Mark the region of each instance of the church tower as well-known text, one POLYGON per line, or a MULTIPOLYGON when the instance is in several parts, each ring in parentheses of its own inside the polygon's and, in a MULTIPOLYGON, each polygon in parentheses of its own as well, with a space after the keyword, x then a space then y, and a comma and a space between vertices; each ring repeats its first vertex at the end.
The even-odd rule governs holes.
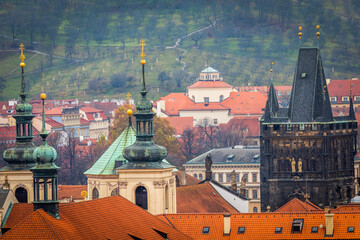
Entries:
MULTIPOLYGON (((261 133, 260 144, 261 164, 260 168, 261 184, 261 203, 262 211, 266 211, 268 205, 273 211, 295 197, 309 199, 318 206, 325 207, 330 207, 349 202, 354 195, 354 157, 356 152, 357 125, 351 99, 349 116, 333 117, 319 47, 317 48, 300 48, 295 73, 289 108, 279 108, 274 87, 270 84, 265 112, 260 122, 261 133)), ((301 38, 301 31, 298 36, 301 38)), ((318 31, 317 36, 321 35, 318 31)))
POLYGON ((41 208, 49 214, 56 218, 59 218, 59 210, 58 206, 59 202, 58 197, 58 172, 60 168, 54 164, 57 157, 57 153, 55 149, 47 144, 46 138, 49 135, 46 129, 45 124, 45 110, 44 103, 46 99, 46 95, 44 92, 44 72, 43 74, 43 91, 40 97, 42 101, 43 108, 42 117, 42 129, 39 135, 42 137, 42 141, 41 145, 34 150, 33 154, 33 158, 35 161, 35 166, 30 169, 33 173, 34 197, 33 206, 34 204, 34 211, 41 208))
POLYGON ((142 98, 136 105, 137 112, 133 114, 136 118, 136 140, 134 144, 125 148, 123 155, 129 162, 116 169, 119 177, 120 187, 120 194, 137 205, 147 210, 152 214, 176 213, 176 182, 172 172, 175 167, 162 161, 167 156, 167 152, 164 147, 156 145, 153 139, 153 118, 155 114, 152 110, 152 103, 146 98, 147 92, 145 82, 145 65, 144 40, 141 40, 142 51, 141 56, 142 58, 141 63, 142 67, 143 87, 141 93, 142 98))
POLYGON ((24 46, 21 42, 20 49, 21 53, 20 58, 21 62, 20 65, 22 72, 20 97, 21 97, 20 103, 16 107, 16 114, 12 116, 16 119, 16 142, 14 147, 6 150, 3 154, 3 158, 9 164, 0 170, 0 179, 4 179, 7 176, 8 183, 15 194, 19 202, 31 202, 33 199, 33 188, 32 173, 29 169, 34 166, 33 151, 35 150, 35 146, 32 141, 33 137, 32 129, 33 131, 32 120, 34 116, 32 113, 32 106, 26 102, 26 89, 24 75, 25 62, 24 46))

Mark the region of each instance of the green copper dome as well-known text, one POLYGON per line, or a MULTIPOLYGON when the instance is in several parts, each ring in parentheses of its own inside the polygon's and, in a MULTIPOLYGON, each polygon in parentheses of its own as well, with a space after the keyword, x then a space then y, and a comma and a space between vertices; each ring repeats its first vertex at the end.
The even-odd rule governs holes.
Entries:
POLYGON ((43 140, 42 144, 34 150, 33 154, 33 158, 35 161, 35 168, 39 167, 41 165, 42 167, 46 166, 48 169, 49 167, 52 168, 52 167, 59 168, 55 165, 55 161, 57 157, 57 153, 55 149, 47 144, 46 140, 46 136, 43 140))
POLYGON ((17 105, 15 108, 17 113, 20 114, 31 114, 32 112, 32 105, 28 103, 24 102, 23 104, 22 102, 18 104, 17 105))

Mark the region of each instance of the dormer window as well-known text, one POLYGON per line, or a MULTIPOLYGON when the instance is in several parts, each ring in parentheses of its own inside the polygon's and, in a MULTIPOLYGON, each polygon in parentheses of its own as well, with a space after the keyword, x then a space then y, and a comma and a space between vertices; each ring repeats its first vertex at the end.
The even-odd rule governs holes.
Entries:
POLYGON ((349 101, 349 97, 347 96, 343 96, 342 98, 342 102, 348 102, 349 101))
POLYGON ((209 234, 210 227, 203 227, 202 234, 209 234))
POLYGON ((282 227, 276 227, 275 230, 275 234, 281 234, 282 232, 282 227))
POLYGON ((337 97, 330 97, 330 101, 332 102, 336 102, 337 101, 337 97))
POLYGON ((238 234, 244 234, 245 232, 245 227, 239 227, 238 230, 238 234))
POLYGON ((354 96, 354 101, 359 102, 360 100, 360 96, 354 96))
POLYGON ((354 229, 356 228, 353 227, 348 227, 347 232, 350 233, 354 233, 354 229))
POLYGON ((295 233, 301 233, 302 231, 303 225, 303 221, 305 220, 301 219, 294 219, 292 225, 292 231, 290 232, 295 233))

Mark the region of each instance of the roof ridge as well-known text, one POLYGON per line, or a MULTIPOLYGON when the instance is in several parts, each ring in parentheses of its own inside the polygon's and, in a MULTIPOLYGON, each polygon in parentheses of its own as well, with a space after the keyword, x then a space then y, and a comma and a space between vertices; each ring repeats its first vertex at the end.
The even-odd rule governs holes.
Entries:
POLYGON ((43 219, 45 223, 58 239, 62 239, 55 229, 53 228, 53 224, 50 224, 47 218, 44 218, 46 217, 42 215, 45 214, 46 214, 51 217, 51 216, 46 213, 43 209, 39 209, 35 211, 34 214, 36 213, 40 215, 39 216, 43 219))

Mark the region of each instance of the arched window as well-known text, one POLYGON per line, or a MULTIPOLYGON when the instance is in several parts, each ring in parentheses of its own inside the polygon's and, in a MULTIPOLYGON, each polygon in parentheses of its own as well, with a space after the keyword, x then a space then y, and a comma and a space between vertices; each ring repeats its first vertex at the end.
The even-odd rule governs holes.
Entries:
POLYGON ((198 178, 197 174, 194 174, 194 178, 198 178))
POLYGON ((140 186, 136 188, 135 193, 136 205, 146 210, 148 209, 147 196, 147 191, 145 187, 141 186, 140 186))
POLYGON ((120 189, 116 188, 112 190, 111 195, 112 196, 119 196, 119 190, 120 189))
POLYGON ((195 101, 195 97, 196 96, 192 95, 192 100, 195 101))
POLYGON ((202 174, 199 174, 199 180, 202 181, 203 179, 203 178, 202 174))
POLYGON ((165 187, 165 209, 169 209, 169 189, 167 184, 165 187))
POLYGON ((224 99, 224 96, 222 95, 220 95, 219 100, 221 103, 224 99))
POLYGON ((254 207, 253 210, 254 213, 257 213, 258 212, 257 207, 254 207))
POLYGON ((98 199, 99 197, 99 192, 96 187, 95 189, 94 187, 92 194, 92 199, 98 199))
POLYGON ((27 190, 25 188, 21 187, 20 187, 16 189, 15 192, 15 196, 17 199, 19 203, 25 203, 29 202, 26 200, 28 199, 27 194, 27 190))

